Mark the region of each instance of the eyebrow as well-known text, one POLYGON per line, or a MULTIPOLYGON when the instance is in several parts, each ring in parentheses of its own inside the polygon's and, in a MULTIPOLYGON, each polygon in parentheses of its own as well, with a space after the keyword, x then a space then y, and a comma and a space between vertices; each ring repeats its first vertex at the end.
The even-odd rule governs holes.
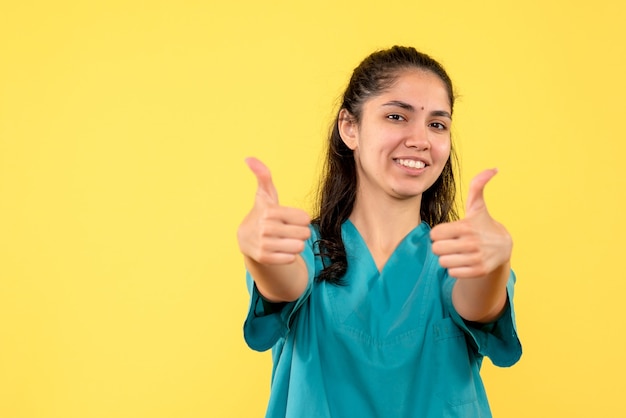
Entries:
MULTIPOLYGON (((396 106, 411 112, 414 112, 415 110, 414 106, 405 102, 396 100, 392 100, 383 104, 382 106, 396 106)), ((450 113, 446 111, 440 110, 435 110, 430 113, 431 116, 445 117, 449 119, 453 119, 450 113)))

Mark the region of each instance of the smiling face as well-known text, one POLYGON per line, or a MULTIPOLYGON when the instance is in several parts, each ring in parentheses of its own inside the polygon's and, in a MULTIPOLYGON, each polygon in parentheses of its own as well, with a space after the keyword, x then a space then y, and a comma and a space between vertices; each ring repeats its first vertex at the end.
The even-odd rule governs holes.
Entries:
POLYGON ((395 82, 381 93, 368 99, 363 105, 359 122, 344 109, 340 115, 339 130, 343 141, 354 153, 358 180, 357 201, 390 197, 397 199, 414 199, 420 203, 422 193, 432 186, 440 175, 450 155, 451 143, 450 131, 451 121, 451 108, 449 96, 444 83, 438 76, 429 71, 412 69, 400 72, 395 82))

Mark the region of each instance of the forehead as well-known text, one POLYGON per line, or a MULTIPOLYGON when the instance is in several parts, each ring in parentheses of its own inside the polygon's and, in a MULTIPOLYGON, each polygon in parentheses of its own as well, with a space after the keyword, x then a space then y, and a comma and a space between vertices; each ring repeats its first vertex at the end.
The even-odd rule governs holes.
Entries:
POLYGON ((378 95, 371 97, 369 101, 373 104, 379 104, 391 100, 396 100, 405 102, 414 106, 426 107, 435 107, 439 110, 445 110, 450 111, 450 100, 446 86, 439 76, 429 71, 412 69, 399 72, 392 84, 378 95))

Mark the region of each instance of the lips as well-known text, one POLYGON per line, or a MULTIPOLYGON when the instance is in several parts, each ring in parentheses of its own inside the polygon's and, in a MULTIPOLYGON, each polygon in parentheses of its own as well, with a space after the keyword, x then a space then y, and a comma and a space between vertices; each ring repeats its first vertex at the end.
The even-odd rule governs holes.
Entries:
POLYGON ((422 160, 410 159, 400 159, 400 158, 395 160, 398 164, 403 166, 405 167, 418 169, 425 168, 427 164, 423 161, 422 160))

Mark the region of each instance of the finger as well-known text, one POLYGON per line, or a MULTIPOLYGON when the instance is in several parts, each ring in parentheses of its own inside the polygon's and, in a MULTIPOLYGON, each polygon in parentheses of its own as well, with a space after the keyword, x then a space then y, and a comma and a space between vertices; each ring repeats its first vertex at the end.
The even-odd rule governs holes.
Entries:
POLYGON ((498 170, 496 169, 490 169, 482 172, 475 176, 470 184, 466 206, 466 216, 478 211, 486 209, 486 205, 484 199, 484 189, 487 183, 497 174, 498 170))
POLYGON ((298 239, 290 239, 276 238, 274 239, 265 239, 261 248, 258 249, 255 256, 252 256, 253 259, 262 264, 286 264, 294 261, 299 254, 305 249, 305 242, 298 239))
POLYGON ((448 274, 452 277, 459 279, 475 279, 479 278, 484 277, 486 273, 483 269, 477 267, 469 266, 464 267, 452 268, 448 269, 448 274))
POLYGON ((434 227, 433 228, 430 233, 431 239, 434 242, 440 241, 447 240, 457 239, 471 232, 471 227, 466 220, 462 220, 458 221, 439 224, 434 227))
POLYGON ((310 229, 306 226, 298 226, 286 224, 278 223, 273 223, 271 224, 265 225, 261 233, 263 237, 272 239, 276 238, 289 239, 295 239, 303 242, 310 237, 310 229))
POLYGON ((479 253, 471 253, 467 254, 452 254, 444 255, 439 257, 439 262, 441 266, 447 269, 464 268, 475 268, 482 265, 482 260, 479 253))
POLYGON ((278 194, 272 180, 270 170, 259 160, 253 157, 249 157, 244 160, 257 179, 258 185, 258 192, 268 197, 272 203, 278 204, 278 194))
POLYGON ((271 265, 278 265, 287 264, 291 263, 296 260, 298 254, 278 253, 269 253, 264 255, 260 257, 256 261, 262 264, 271 265))
POLYGON ((290 254, 295 255, 299 254, 304 250, 305 246, 305 241, 298 239, 275 238, 266 240, 263 246, 263 252, 270 254, 280 253, 285 254, 290 254))
POLYGON ((487 265, 481 261, 480 255, 476 254, 472 254, 466 255, 448 255, 440 257, 439 260, 440 265, 447 270, 449 275, 458 279, 470 279, 483 277, 489 273, 489 270, 487 265))
POLYGON ((480 250, 479 245, 481 244, 477 241, 472 239, 451 239, 449 240, 435 241, 432 245, 432 249, 433 253, 439 256, 451 255, 458 254, 469 254, 478 253, 480 250))
POLYGON ((268 208, 267 217, 285 224, 301 226, 307 226, 311 223, 311 219, 307 212, 301 209, 289 207, 276 206, 269 209, 268 208))

